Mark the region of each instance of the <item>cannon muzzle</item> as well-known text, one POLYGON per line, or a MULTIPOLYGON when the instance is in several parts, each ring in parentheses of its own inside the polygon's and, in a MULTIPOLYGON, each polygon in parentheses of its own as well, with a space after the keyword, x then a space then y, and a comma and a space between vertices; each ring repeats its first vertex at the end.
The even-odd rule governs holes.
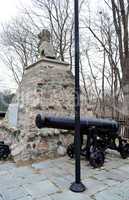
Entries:
POLYGON ((36 117, 36 121, 35 119, 36 126, 40 129, 44 127, 45 127, 45 118, 42 114, 38 114, 36 117))

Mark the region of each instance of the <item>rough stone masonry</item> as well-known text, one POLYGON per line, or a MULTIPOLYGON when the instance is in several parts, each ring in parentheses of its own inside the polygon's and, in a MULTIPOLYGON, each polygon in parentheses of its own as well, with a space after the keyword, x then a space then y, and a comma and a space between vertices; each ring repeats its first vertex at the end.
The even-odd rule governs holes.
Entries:
MULTIPOLYGON (((13 101, 9 108, 6 119, 6 127, 8 122, 9 127, 13 126, 12 119, 8 116, 15 116, 15 121, 16 127, 14 128, 14 132, 8 131, 7 137, 4 137, 4 140, 8 141, 10 144, 12 151, 11 151, 15 161, 22 161, 34 159, 44 157, 42 158, 54 157, 65 154, 67 145, 72 142, 73 136, 69 132, 60 130, 52 129, 45 129, 37 130, 35 123, 35 118, 38 113, 42 112, 46 115, 63 116, 74 116, 74 79, 72 74, 69 69, 69 64, 56 59, 54 50, 50 42, 50 35, 47 30, 43 30, 40 35, 41 39, 39 48, 40 50, 40 59, 36 62, 27 67, 24 73, 21 84, 13 101), (14 113, 14 107, 17 108, 14 113)), ((81 106, 81 116, 91 115, 91 113, 87 113, 87 108, 85 105, 85 99, 82 95, 81 106)))

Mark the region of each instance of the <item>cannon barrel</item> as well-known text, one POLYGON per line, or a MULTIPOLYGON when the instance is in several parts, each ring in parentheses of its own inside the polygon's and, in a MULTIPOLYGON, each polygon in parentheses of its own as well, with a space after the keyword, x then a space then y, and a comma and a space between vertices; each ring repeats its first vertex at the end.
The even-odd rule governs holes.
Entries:
MULTIPOLYGON (((36 125, 39 129, 47 127, 48 128, 64 129, 69 130, 74 130, 75 126, 75 119, 71 117, 61 117, 45 116, 42 114, 38 114, 36 117, 36 125)), ((114 121, 114 120, 98 118, 86 117, 88 118, 81 118, 80 121, 80 126, 81 132, 84 132, 91 127, 95 127, 97 129, 101 130, 101 132, 107 131, 106 132, 116 133, 118 131, 119 127, 119 126, 118 122, 114 121)))

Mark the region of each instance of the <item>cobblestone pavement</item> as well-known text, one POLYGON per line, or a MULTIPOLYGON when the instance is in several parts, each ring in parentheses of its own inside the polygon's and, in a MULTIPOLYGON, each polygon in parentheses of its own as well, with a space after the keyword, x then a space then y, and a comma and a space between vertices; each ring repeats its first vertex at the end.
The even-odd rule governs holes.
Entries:
POLYGON ((119 154, 108 154, 107 159, 103 168, 99 169, 92 169, 86 161, 82 160, 82 178, 83 182, 87 188, 86 192, 79 194, 69 191, 70 182, 71 184, 74 180, 74 160, 71 160, 67 157, 57 159, 53 160, 48 160, 43 162, 37 163, 33 163, 32 165, 26 166, 17 167, 14 163, 8 162, 0 163, 0 200, 129 200, 129 159, 124 160, 120 158, 119 154))

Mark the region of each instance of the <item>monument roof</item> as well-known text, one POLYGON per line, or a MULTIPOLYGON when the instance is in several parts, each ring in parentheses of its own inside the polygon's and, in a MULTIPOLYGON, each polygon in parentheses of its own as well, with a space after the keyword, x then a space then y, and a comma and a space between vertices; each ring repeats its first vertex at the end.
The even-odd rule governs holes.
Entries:
POLYGON ((67 66, 69 65, 69 63, 57 60, 57 59, 41 58, 38 60, 38 61, 26 67, 26 71, 27 70, 30 68, 34 67, 36 64, 44 62, 48 63, 52 63, 58 65, 58 64, 61 65, 61 64, 67 66))

